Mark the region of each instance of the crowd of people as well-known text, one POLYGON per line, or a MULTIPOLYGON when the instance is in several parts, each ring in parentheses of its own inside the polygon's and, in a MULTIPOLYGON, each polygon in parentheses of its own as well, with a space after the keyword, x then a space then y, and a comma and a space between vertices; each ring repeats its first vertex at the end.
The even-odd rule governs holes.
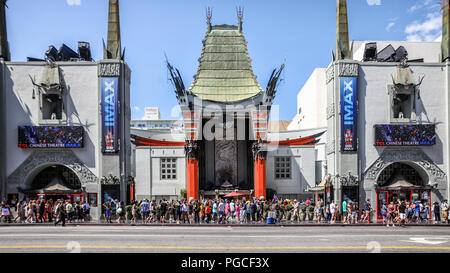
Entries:
MULTIPOLYGON (((361 206, 356 202, 346 199, 340 205, 332 201, 326 204, 320 199, 316 202, 311 199, 299 201, 279 198, 272 200, 255 199, 248 200, 221 199, 191 200, 150 200, 133 201, 129 206, 117 200, 109 200, 102 204, 102 217, 105 222, 110 223, 136 224, 141 223, 214 224, 301 223, 338 223, 351 224, 376 222, 376 210, 372 209, 370 198, 361 206)), ((55 201, 50 200, 38 200, 20 201, 11 208, 7 202, 2 202, 0 220, 9 223, 52 223, 65 225, 66 221, 70 223, 85 222, 90 221, 90 206, 88 202, 72 202, 60 199, 55 201), (12 209, 16 212, 13 217, 12 209)), ((450 215, 447 201, 443 199, 441 203, 435 202, 430 208, 426 202, 417 201, 412 203, 404 201, 385 203, 381 204, 382 223, 388 226, 403 225, 411 223, 450 223, 450 215)))
POLYGON ((432 222, 436 224, 439 223, 449 223, 450 219, 448 201, 446 200, 442 200, 441 204, 434 202, 430 208, 427 202, 422 203, 420 200, 413 202, 409 202, 398 200, 397 202, 383 203, 381 210, 383 220, 383 224, 395 226, 395 224, 402 226, 409 223, 427 223, 432 222))
POLYGON ((87 201, 83 203, 81 202, 71 202, 68 200, 59 199, 53 202, 53 199, 45 200, 33 200, 28 201, 24 200, 18 201, 16 205, 13 208, 4 201, 2 203, 2 212, 0 219, 5 218, 5 222, 10 223, 54 223, 55 225, 61 223, 65 226, 66 220, 71 223, 74 222, 81 222, 90 221, 90 206, 87 201), (13 216, 13 209, 16 211, 15 216, 13 216))
MULTIPOLYGON (((126 206, 116 200, 110 200, 103 204, 105 219, 108 223, 112 223, 113 219, 118 223, 155 223, 200 224, 237 224, 260 223, 327 223, 331 224, 338 223, 350 224, 365 223, 372 223, 376 220, 374 215, 377 211, 372 208, 370 198, 361 206, 356 202, 346 199, 340 205, 332 201, 326 205, 322 199, 315 202, 311 199, 299 201, 286 199, 262 200, 255 199, 251 200, 220 199, 192 200, 167 200, 163 199, 158 202, 154 200, 133 201, 131 205, 126 206)), ((428 222, 428 207, 418 202, 414 204, 405 203, 405 212, 420 210, 417 216, 408 214, 401 223, 403 209, 402 201, 393 207, 385 206, 388 212, 385 216, 383 209, 383 224, 393 225, 397 223, 405 224, 419 221, 423 223, 428 222)), ((442 205, 433 206, 432 211, 436 217, 434 223, 440 223, 449 222, 447 201, 443 200, 442 205)))

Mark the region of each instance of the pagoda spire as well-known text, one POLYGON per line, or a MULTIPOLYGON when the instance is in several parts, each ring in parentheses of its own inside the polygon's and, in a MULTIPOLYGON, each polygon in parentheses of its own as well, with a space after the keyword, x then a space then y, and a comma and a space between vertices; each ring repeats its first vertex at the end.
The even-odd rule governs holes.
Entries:
POLYGON ((349 47, 349 40, 348 21, 347 4, 347 0, 337 0, 337 5, 336 28, 336 57, 333 56, 333 60, 353 59, 352 53, 353 47, 353 42, 352 44, 352 48, 349 47))
POLYGON ((6 14, 5 10, 6 6, 6 1, 8 0, 0 0, 0 59, 2 59, 5 61, 10 61, 10 54, 7 36, 6 18, 6 14))
POLYGON ((441 58, 443 62, 450 58, 450 9, 449 0, 442 0, 441 5, 443 13, 442 33, 441 48, 441 58))
POLYGON ((109 4, 108 27, 108 31, 107 46, 106 48, 103 41, 104 51, 104 59, 122 59, 121 48, 120 25, 119 4, 119 0, 109 0, 109 4))

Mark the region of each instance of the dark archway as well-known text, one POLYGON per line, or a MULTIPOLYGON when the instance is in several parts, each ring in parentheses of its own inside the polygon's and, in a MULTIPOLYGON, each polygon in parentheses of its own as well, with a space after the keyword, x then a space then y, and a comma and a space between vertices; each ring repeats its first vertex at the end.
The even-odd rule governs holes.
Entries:
POLYGON ((44 189, 52 183, 58 183, 72 190, 77 190, 81 189, 81 183, 77 175, 70 169, 62 165, 53 165, 44 169, 36 175, 32 182, 32 189, 37 190, 44 189))
POLYGON ((422 177, 418 171, 413 167, 407 164, 399 162, 388 165, 378 176, 377 183, 380 186, 387 186, 398 181, 394 181, 400 177, 402 177, 406 181, 410 183, 415 186, 424 186, 424 181, 422 177))

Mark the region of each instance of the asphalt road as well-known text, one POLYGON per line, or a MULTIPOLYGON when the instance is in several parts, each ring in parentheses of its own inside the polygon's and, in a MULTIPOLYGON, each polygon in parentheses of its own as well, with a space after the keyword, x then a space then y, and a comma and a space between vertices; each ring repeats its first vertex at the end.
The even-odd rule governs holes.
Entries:
POLYGON ((450 227, 389 227, 375 226, 291 227, 287 226, 255 227, 246 227, 210 226, 206 227, 186 226, 68 226, 0 226, 0 253, 68 253, 72 252, 91 253, 143 252, 148 253, 262 253, 297 253, 306 252, 310 253, 327 252, 337 253, 350 252, 368 253, 373 252, 393 252, 408 253, 412 252, 427 253, 433 252, 444 253, 450 253, 450 227))

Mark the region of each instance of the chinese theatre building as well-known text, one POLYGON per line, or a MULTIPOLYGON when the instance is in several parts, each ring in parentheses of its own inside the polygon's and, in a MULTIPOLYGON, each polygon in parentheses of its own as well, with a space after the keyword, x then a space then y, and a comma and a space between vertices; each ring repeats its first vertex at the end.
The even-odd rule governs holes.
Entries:
MULTIPOLYGON (((333 190, 332 199, 340 204, 346 199, 360 204, 361 209, 368 198, 380 218, 382 204, 400 201, 413 202, 419 201, 428 206, 437 201, 449 198, 449 183, 448 179, 450 150, 449 141, 449 86, 450 28, 449 5, 447 1, 443 7, 443 35, 442 42, 388 42, 382 41, 354 42, 350 47, 347 20, 347 5, 345 0, 337 0, 336 51, 333 61, 323 73, 323 79, 317 77, 320 87, 306 92, 324 91, 326 100, 325 107, 318 102, 315 107, 319 107, 324 114, 322 121, 326 122, 326 149, 327 179, 333 190)), ((301 120, 297 117, 293 120, 301 120)))
POLYGON ((265 194, 269 187, 284 195, 292 195, 297 198, 308 195, 305 191, 309 186, 314 186, 315 174, 314 162, 316 138, 321 135, 320 131, 269 132, 268 123, 277 84, 284 65, 274 70, 265 89, 259 85, 253 72, 243 31, 242 10, 238 10, 238 25, 211 25, 211 13, 208 9, 207 18, 207 28, 197 73, 191 86, 186 89, 179 71, 167 63, 184 122, 184 132, 180 134, 140 130, 132 130, 132 140, 135 145, 136 198, 175 199, 186 190, 186 199, 213 198, 221 197, 232 192, 236 192, 247 198, 255 197, 273 198, 265 194), (301 174, 300 167, 308 172, 301 174))
MULTIPOLYGON (((130 69, 123 60, 120 47, 120 38, 118 2, 111 0, 109 6, 108 44, 104 50, 104 60, 94 62, 91 57, 89 43, 79 42, 78 53, 64 45, 58 50, 52 45, 47 52, 45 60, 29 58, 27 62, 11 62, 8 54, 2 54, 0 64, 1 100, 1 134, 2 139, 1 146, 1 197, 11 201, 19 199, 63 199, 82 202, 86 200, 91 204, 92 219, 98 219, 101 214, 101 202, 111 199, 118 199, 126 202, 129 197, 129 187, 131 143, 129 137, 130 118, 129 101, 130 69)), ((4 1, 1 1, 1 15, 4 20, 4 1)), ((5 29, 1 29, 0 36, 5 39, 5 29)), ((2 42, 2 53, 6 43, 2 42)))

